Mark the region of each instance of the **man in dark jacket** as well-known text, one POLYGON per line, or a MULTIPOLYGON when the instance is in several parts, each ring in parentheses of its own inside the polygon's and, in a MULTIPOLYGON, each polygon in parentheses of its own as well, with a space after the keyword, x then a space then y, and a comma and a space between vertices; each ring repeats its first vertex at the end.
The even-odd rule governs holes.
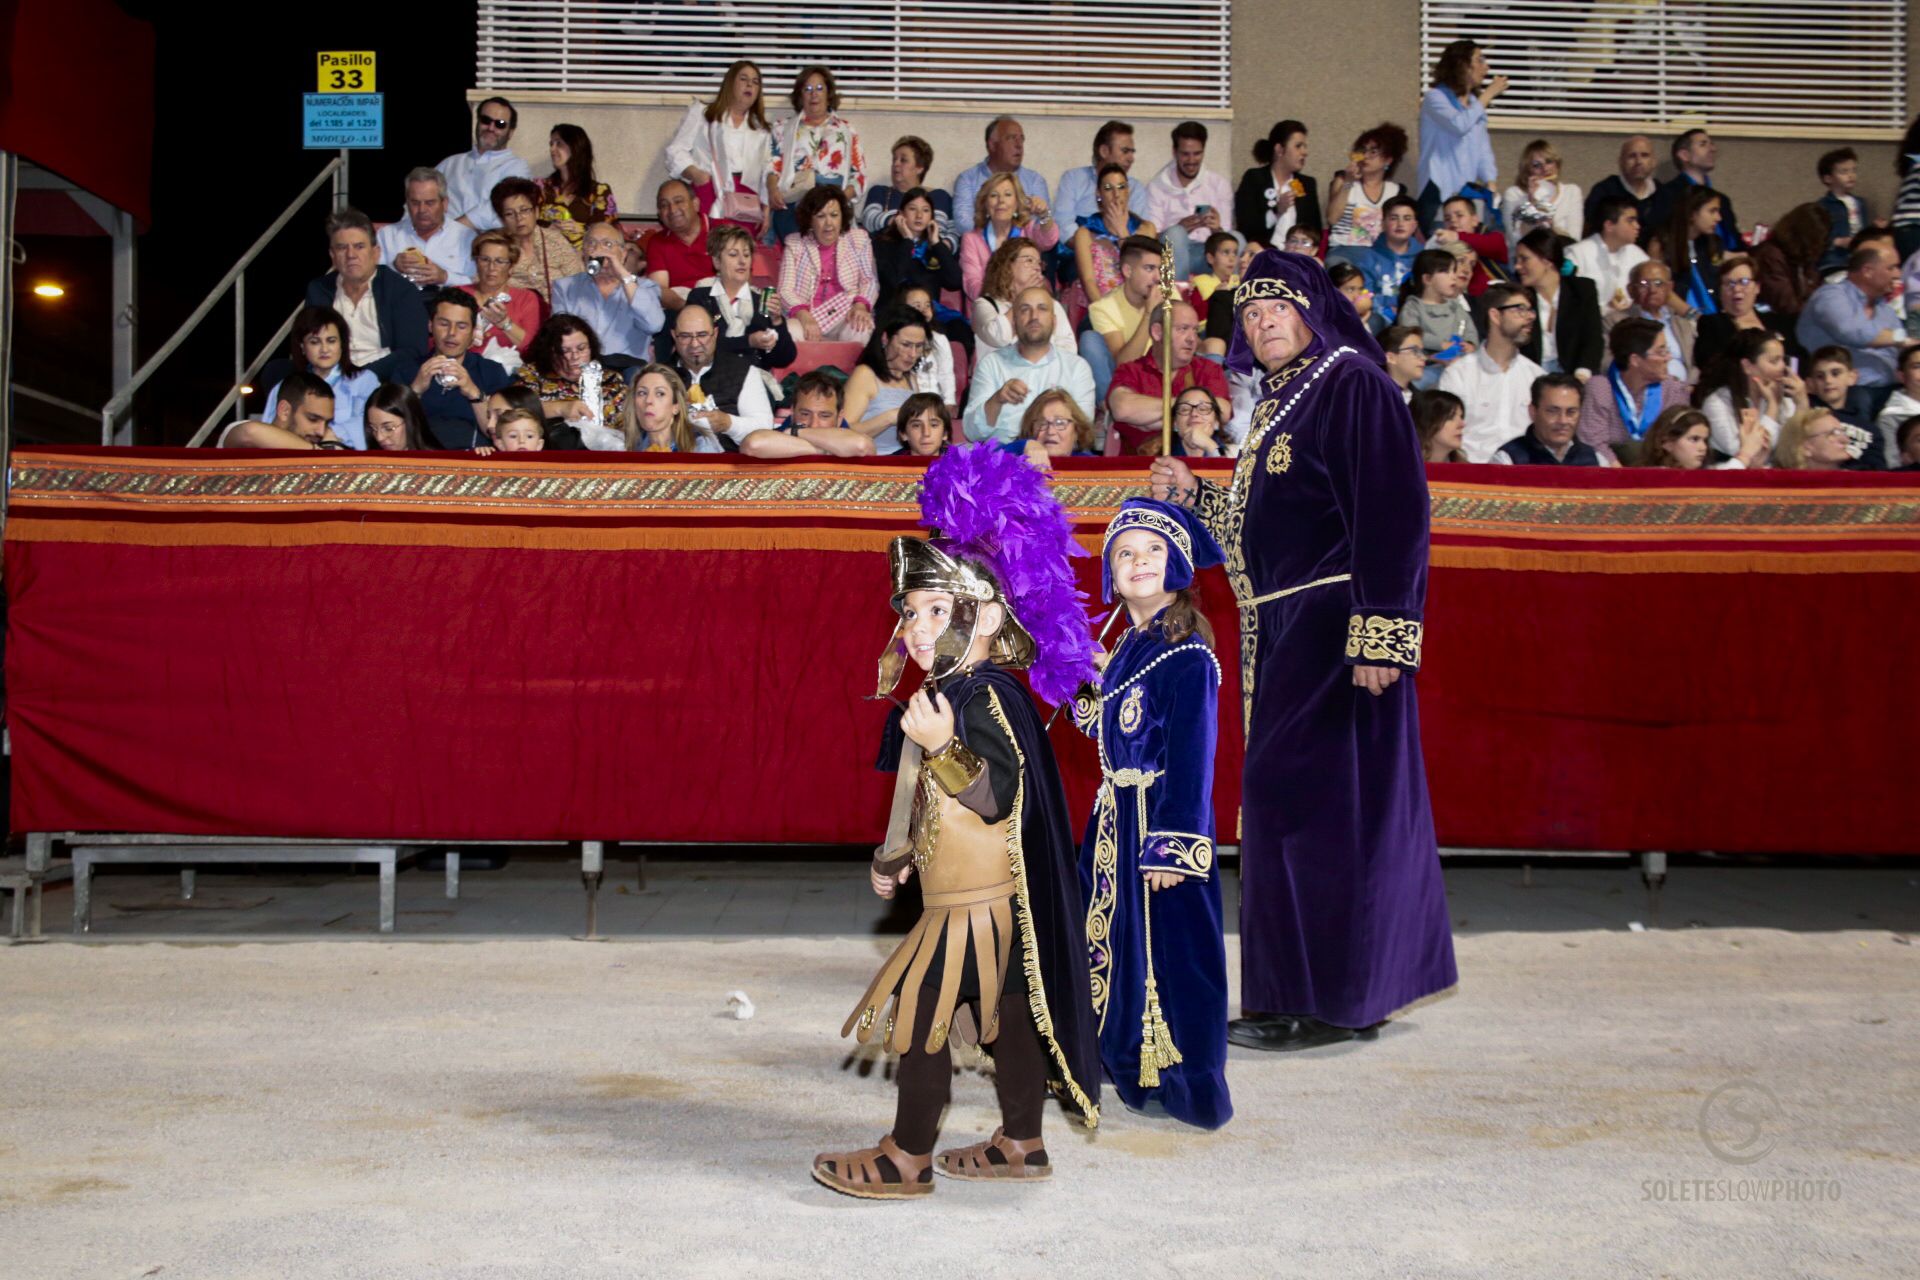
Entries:
POLYGON ((327 223, 329 250, 334 270, 311 281, 305 299, 309 305, 334 307, 348 322, 349 355, 355 365, 375 371, 383 381, 406 375, 426 356, 428 341, 428 318, 419 289, 391 268, 381 265, 374 229, 367 216, 354 208, 342 208, 330 216, 327 223))
POLYGON ((1606 466, 1613 464, 1593 447, 1578 440, 1575 434, 1583 403, 1581 382, 1570 373, 1550 373, 1533 380, 1528 414, 1530 423, 1527 433, 1502 445, 1489 460, 1495 463, 1530 465, 1606 466))
POLYGON ((411 385, 426 412, 431 444, 440 449, 465 450, 492 443, 483 426, 486 397, 507 387, 513 379, 500 364, 470 351, 472 331, 478 313, 475 296, 459 288, 444 288, 429 296, 434 351, 412 372, 411 385))

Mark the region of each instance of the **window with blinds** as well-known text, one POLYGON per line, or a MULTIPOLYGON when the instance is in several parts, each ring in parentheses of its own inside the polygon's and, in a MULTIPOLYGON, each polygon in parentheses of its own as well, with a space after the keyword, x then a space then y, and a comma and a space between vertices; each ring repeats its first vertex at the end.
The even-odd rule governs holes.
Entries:
POLYGON ((1899 133, 1906 125, 1906 0, 1507 0, 1496 6, 1473 0, 1422 0, 1422 90, 1429 86, 1435 61, 1446 44, 1465 37, 1488 47, 1493 71, 1510 77, 1510 88, 1489 108, 1493 127, 1525 127, 1539 123, 1600 126, 1704 127, 1749 135, 1859 137, 1899 133))
POLYGON ((994 0, 663 0, 479 0, 477 65, 480 87, 499 90, 710 95, 730 62, 751 57, 764 71, 770 114, 784 114, 787 87, 800 66, 816 63, 832 68, 843 96, 869 100, 1125 106, 1224 111, 1230 109, 1231 0, 1027 0, 1020 4, 994 0))

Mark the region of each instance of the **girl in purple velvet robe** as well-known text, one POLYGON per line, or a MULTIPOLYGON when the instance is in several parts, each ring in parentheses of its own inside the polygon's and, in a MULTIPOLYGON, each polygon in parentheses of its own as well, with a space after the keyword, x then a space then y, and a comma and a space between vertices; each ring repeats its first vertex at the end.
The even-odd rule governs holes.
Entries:
POLYGON ((1375 341, 1317 261, 1269 249, 1258 256, 1235 294, 1236 327, 1228 366, 1259 375, 1259 396, 1230 487, 1198 482, 1177 459, 1155 461, 1155 489, 1191 506, 1220 542, 1240 609, 1242 694, 1246 733, 1241 871, 1242 1017, 1230 1027, 1231 1042, 1261 1049, 1301 1049, 1367 1035, 1391 1014, 1457 981, 1449 921, 1424 773, 1413 674, 1420 666, 1430 507, 1417 433, 1375 341))
POLYGON ((1094 1005, 1103 1069, 1128 1108, 1163 1112, 1195 1126, 1218 1129, 1233 1116, 1225 1077, 1227 994, 1220 886, 1215 875, 1212 785, 1220 672, 1206 624, 1193 605, 1190 589, 1196 568, 1220 563, 1223 554, 1209 533, 1186 510, 1147 499, 1129 499, 1105 533, 1104 598, 1124 604, 1132 620, 1104 668, 1098 691, 1075 699, 1075 720, 1098 744, 1103 779, 1079 857, 1094 1005))

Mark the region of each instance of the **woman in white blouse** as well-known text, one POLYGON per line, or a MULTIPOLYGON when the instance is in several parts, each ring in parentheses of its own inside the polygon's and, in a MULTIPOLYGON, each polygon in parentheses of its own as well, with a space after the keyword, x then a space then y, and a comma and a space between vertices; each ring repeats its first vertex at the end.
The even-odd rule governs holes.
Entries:
POLYGON ((774 169, 773 136, 763 111, 761 71, 752 61, 742 60, 731 64, 715 97, 709 103, 691 103, 665 151, 666 171, 693 183, 697 202, 712 222, 740 225, 762 238, 768 229, 775 194, 768 183, 774 169))
POLYGON ((1534 139, 1523 151, 1516 180, 1503 194, 1500 204, 1510 248, 1535 227, 1550 226, 1559 234, 1577 242, 1583 234, 1583 195, 1579 185, 1560 181, 1561 158, 1556 148, 1546 139, 1534 139))
MULTIPOLYGON (((1013 301, 1029 287, 1047 287, 1041 250, 1032 239, 1016 238, 1003 241, 989 259, 984 274, 981 293, 971 304, 971 321, 979 353, 1012 344, 1016 338, 1012 324, 1013 301)), ((1058 299, 1054 303, 1055 322, 1050 344, 1065 354, 1079 354, 1073 326, 1058 299)))
POLYGON ((1804 382, 1788 367, 1782 338, 1768 330, 1745 329, 1738 331, 1714 365, 1705 374, 1695 393, 1695 402, 1708 419, 1711 446, 1723 455, 1734 456, 1741 454, 1741 411, 1754 408, 1770 448, 1779 441, 1782 427, 1808 401, 1804 382))

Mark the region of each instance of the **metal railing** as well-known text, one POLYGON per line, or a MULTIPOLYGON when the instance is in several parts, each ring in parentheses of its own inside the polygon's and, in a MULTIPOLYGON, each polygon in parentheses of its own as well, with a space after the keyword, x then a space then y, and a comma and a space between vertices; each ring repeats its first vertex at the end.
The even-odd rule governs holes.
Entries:
POLYGON ((249 362, 245 350, 245 271, 324 184, 331 179, 333 207, 339 208, 345 201, 348 154, 345 150, 326 164, 220 280, 169 339, 135 371, 130 381, 100 410, 101 444, 131 443, 131 438, 116 440, 119 424, 142 385, 171 357, 231 289, 234 299, 234 382, 188 443, 198 447, 233 405, 244 396, 250 381, 288 338, 298 307, 291 311, 259 353, 249 362))

